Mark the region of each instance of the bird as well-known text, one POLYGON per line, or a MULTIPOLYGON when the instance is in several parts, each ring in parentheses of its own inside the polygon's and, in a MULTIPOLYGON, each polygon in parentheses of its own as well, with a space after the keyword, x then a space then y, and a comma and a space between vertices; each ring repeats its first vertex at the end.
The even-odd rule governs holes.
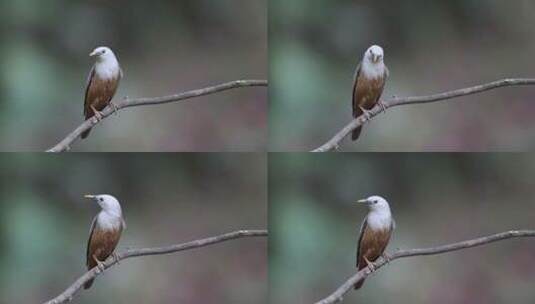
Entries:
MULTIPOLYGON (((87 244, 86 264, 88 271, 97 266, 101 270, 103 270, 103 263, 110 255, 114 255, 117 260, 117 257, 114 252, 122 233, 123 229, 126 229, 126 224, 122 215, 121 207, 118 200, 112 196, 104 193, 100 195, 85 195, 85 198, 92 199, 98 203, 102 210, 94 217, 91 225, 89 237, 87 244)), ((84 284, 84 289, 90 288, 94 279, 91 279, 84 284)))
MULTIPOLYGON (((86 84, 84 103, 84 115, 86 120, 94 116, 99 120, 102 119, 101 111, 110 104, 117 110, 115 106, 111 101, 118 87, 123 74, 116 57, 112 50, 108 47, 102 46, 94 49, 89 56, 95 58, 95 62, 89 73, 86 84)), ((81 133, 81 138, 84 139, 89 135, 91 128, 81 133)))
MULTIPOLYGON (((352 101, 353 117, 356 118, 364 114, 365 114, 368 119, 370 118, 368 111, 371 110, 378 102, 382 107, 385 111, 385 106, 381 103, 380 98, 383 92, 386 81, 389 76, 389 71, 384 62, 384 53, 383 48, 377 45, 373 45, 367 49, 363 56, 362 61, 358 64, 354 74, 352 101)), ((360 125, 359 127, 353 130, 351 138, 354 141, 359 138, 362 128, 360 125)))
MULTIPOLYGON (((389 242, 395 226, 395 222, 392 216, 388 202, 383 198, 379 196, 372 196, 365 199, 359 200, 358 203, 365 204, 369 207, 369 211, 361 226, 358 240, 356 265, 359 271, 368 266, 372 272, 375 270, 372 263, 382 256, 388 260, 388 256, 384 252, 389 242)), ((364 284, 364 278, 353 285, 355 289, 359 289, 364 284)))

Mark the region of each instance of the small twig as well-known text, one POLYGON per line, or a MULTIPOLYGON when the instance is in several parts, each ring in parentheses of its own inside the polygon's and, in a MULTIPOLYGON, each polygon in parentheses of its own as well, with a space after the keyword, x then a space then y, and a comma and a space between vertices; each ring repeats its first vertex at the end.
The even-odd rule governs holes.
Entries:
MULTIPOLYGON (((116 255, 117 259, 110 257, 104 262, 104 271, 122 260, 134 257, 156 255, 160 255, 173 253, 181 251, 194 249, 235 239, 247 237, 264 237, 268 235, 267 230, 240 230, 220 235, 192 241, 185 243, 162 247, 134 249, 129 249, 116 255)), ((96 267, 87 272, 76 280, 76 281, 63 292, 55 298, 44 303, 46 304, 57 304, 71 301, 75 295, 82 287, 85 283, 103 273, 96 267)))
MULTIPOLYGON (((190 91, 173 95, 153 98, 141 98, 131 99, 127 98, 120 100, 114 100, 113 103, 115 107, 108 106, 101 111, 103 119, 107 117, 111 114, 121 109, 135 106, 154 105, 176 102, 202 96, 237 88, 261 86, 265 87, 269 83, 265 80, 238 80, 218 85, 190 91)), ((48 150, 46 152, 61 152, 68 151, 73 143, 79 138, 82 133, 101 122, 94 117, 85 121, 56 145, 48 150)))
MULTIPOLYGON (((389 100, 381 101, 386 109, 397 106, 403 105, 428 103, 451 99, 480 93, 498 88, 510 86, 516 86, 535 85, 535 79, 503 79, 497 81, 472 87, 427 96, 405 97, 403 98, 395 97, 389 100)), ((320 147, 310 152, 327 152, 335 150, 344 138, 350 134, 356 128, 363 125, 369 121, 363 114, 349 123, 332 138, 320 147)), ((377 104, 369 113, 370 119, 382 112, 383 108, 377 104)))
MULTIPOLYGON (((516 231, 510 231, 470 240, 460 242, 441 246, 421 249, 398 250, 391 254, 388 263, 400 258, 415 256, 435 255, 474 247, 512 238, 527 237, 535 237, 535 230, 518 230, 516 231)), ((342 301, 343 296, 353 288, 354 284, 370 275, 371 273, 370 269, 366 267, 355 274, 344 283, 334 292, 330 295, 322 300, 315 303, 316 304, 327 304, 336 303, 342 301)), ((387 263, 387 260, 381 259, 373 263, 376 271, 387 263)))

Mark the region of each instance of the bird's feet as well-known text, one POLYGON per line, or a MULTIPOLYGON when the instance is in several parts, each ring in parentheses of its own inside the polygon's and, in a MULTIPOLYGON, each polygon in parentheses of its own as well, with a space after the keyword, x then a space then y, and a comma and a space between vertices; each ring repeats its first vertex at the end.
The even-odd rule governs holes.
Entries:
POLYGON ((91 106, 91 108, 93 111, 94 117, 96 118, 97 122, 101 121, 103 118, 103 116, 101 112, 97 110, 96 109, 94 106, 91 106))
POLYGON ((114 114, 117 115, 118 115, 118 109, 119 109, 111 100, 109 104, 112 107, 113 111, 114 114))
POLYGON ((97 273, 99 273, 103 271, 104 271, 105 267, 104 263, 96 258, 96 256, 93 256, 93 258, 96 262, 97 264, 96 268, 97 266, 97 273))
POLYGON ((388 265, 389 264, 392 258, 390 255, 385 252, 382 255, 382 257, 385 261, 388 265))
POLYGON ((97 111, 94 116, 95 117, 97 122, 100 122, 103 118, 103 117, 102 113, 97 111))
POLYGON ((376 268, 374 264, 371 262, 365 257, 364 258, 365 262, 366 262, 369 269, 371 273, 375 272, 376 268))
POLYGON ((119 265, 120 263, 120 259, 117 253, 114 251, 112 254, 112 256, 115 262, 119 265))
POLYGON ((365 117, 368 122, 371 118, 371 114, 368 112, 371 112, 367 110, 360 106, 359 107, 362 112, 365 117))
POLYGON ((386 107, 385 103, 381 100, 379 100, 378 103, 381 108, 382 108, 382 112, 385 113, 386 113, 386 107))

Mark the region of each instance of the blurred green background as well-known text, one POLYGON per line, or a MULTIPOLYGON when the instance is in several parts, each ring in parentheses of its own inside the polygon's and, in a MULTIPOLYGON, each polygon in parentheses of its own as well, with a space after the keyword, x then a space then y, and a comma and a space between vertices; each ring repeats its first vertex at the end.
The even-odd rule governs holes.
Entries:
MULTIPOLYGON (((117 1, 18 0, 0 2, 0 130, 3 151, 41 151, 50 147, 69 133, 83 121, 82 111, 86 78, 93 63, 88 54, 97 46, 104 45, 112 47, 125 74, 115 97, 152 97, 168 95, 239 79, 267 79, 267 3, 262 0, 247 0, 117 1)), ((93 131, 89 139, 75 144, 73 148, 77 151, 263 151, 267 144, 267 90, 258 87, 233 90, 180 103, 157 106, 130 108, 107 120, 93 131)))
MULTIPOLYGON (((421 0, 399 1, 375 0, 271 0, 269 24, 271 81, 270 86, 270 149, 274 151, 306 151, 320 146, 351 120, 351 95, 354 70, 366 49, 373 44, 379 44, 385 48, 385 61, 391 72, 384 94, 384 98, 424 95, 465 87, 509 77, 535 77, 535 67, 533 56, 535 49, 535 1, 525 0, 508 1, 496 0, 421 0)), ((390 109, 367 126, 357 144, 343 143, 342 148, 346 151, 431 151, 436 150, 459 151, 523 151, 535 148, 535 126, 533 122, 535 86, 519 88, 507 88, 441 103, 398 107, 390 109)))
MULTIPOLYGON (((116 196, 121 203, 127 226, 118 247, 119 251, 129 248, 151 247, 175 244, 241 229, 265 229, 267 224, 266 156, 259 154, 219 154, 97 154, 42 155, 32 154, 4 154, 0 156, 1 179, 0 206, 0 303, 41 303, 59 294, 85 272, 85 254, 90 223, 99 210, 95 203, 82 197, 88 193, 107 193, 116 196)), ((163 256, 132 258, 122 262, 97 278, 91 289, 78 293, 75 303, 265 303, 267 295, 267 238, 246 238, 226 242, 212 246, 163 256)))
MULTIPOLYGON (((356 245, 361 222, 367 213, 366 207, 354 204, 357 199, 376 194, 383 196, 389 201, 397 226, 387 252, 391 252, 398 248, 404 249, 430 247, 514 229, 534 229, 535 193, 533 155, 525 154, 334 154, 324 155, 298 154, 271 154, 269 160, 270 239, 269 244, 270 282, 270 303, 312 303, 327 296, 356 272, 355 265, 356 245)), ((535 239, 513 239, 467 250, 426 257, 415 257, 400 259, 386 266, 368 279, 360 291, 347 293, 342 303, 534 303, 533 283, 535 279, 535 239)))

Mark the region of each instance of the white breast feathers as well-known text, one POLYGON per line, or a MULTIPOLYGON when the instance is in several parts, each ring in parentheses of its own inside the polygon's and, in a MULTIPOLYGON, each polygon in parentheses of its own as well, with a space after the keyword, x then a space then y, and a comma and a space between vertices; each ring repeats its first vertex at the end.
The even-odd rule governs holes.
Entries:
POLYGON ((375 230, 384 229, 390 229, 390 228, 392 224, 392 217, 389 210, 374 210, 370 212, 369 213, 367 217, 367 224, 370 228, 375 230))
POLYGON ((361 67, 361 74, 367 78, 374 79, 380 78, 385 76, 385 66, 383 62, 377 63, 375 64, 367 60, 363 60, 361 67))
POLYGON ((103 229, 110 230, 112 230, 120 228, 122 224, 123 220, 121 216, 116 214, 104 211, 102 211, 98 214, 97 219, 97 225, 103 229))
POLYGON ((99 62, 95 62, 95 72, 98 76, 99 78, 104 79, 114 79, 118 77, 120 73, 120 68, 118 63, 115 57, 108 57, 110 58, 106 58, 99 62))

